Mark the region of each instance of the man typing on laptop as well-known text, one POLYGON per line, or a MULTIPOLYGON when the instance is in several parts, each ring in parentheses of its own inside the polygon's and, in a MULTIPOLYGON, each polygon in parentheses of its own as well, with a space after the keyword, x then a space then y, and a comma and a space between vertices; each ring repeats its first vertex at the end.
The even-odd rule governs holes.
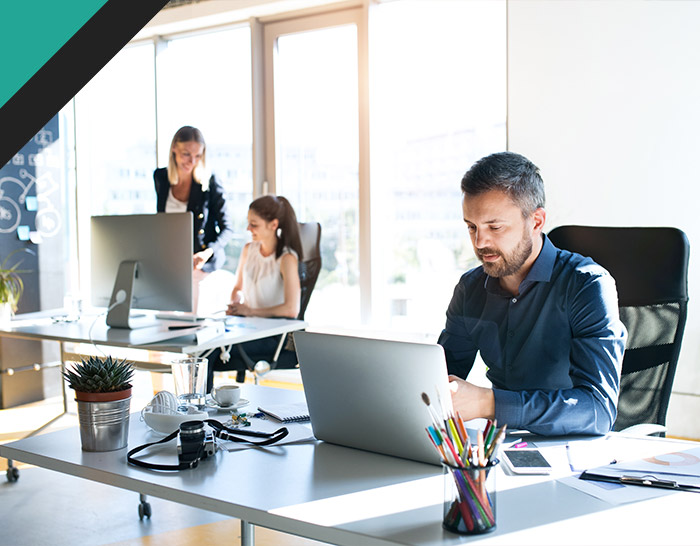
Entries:
POLYGON ((463 419, 496 418, 499 423, 545 435, 576 434, 604 434, 611 429, 616 418, 621 366, 627 332, 619 317, 615 281, 606 270, 590 259, 554 247, 545 234, 544 186, 537 167, 524 157, 509 151, 488 156, 476 162, 462 179, 463 213, 475 253, 482 265, 464 274, 457 285, 447 311, 446 325, 438 341, 445 350, 454 407, 463 419), (481 388, 466 381, 478 351, 481 355, 493 388, 481 388))

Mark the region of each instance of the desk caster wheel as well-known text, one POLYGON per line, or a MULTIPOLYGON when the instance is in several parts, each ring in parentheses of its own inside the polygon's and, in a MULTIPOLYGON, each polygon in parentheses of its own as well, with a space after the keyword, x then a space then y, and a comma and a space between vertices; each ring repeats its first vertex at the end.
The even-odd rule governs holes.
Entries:
POLYGON ((141 502, 138 507, 139 519, 143 520, 145 516, 146 518, 150 519, 151 515, 152 515, 152 511, 150 503, 146 502, 141 502))
POLYGON ((17 481, 19 478, 19 470, 17 467, 11 466, 13 467, 8 467, 6 474, 7 481, 12 483, 17 481))

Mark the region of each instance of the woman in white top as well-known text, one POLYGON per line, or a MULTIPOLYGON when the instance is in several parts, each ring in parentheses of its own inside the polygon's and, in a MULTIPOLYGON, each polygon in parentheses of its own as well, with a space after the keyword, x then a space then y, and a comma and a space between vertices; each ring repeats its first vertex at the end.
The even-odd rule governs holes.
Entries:
MULTIPOLYGON (((266 195, 253 201, 249 207, 247 228, 253 239, 243 248, 237 270, 237 278, 227 310, 228 315, 297 318, 300 307, 301 291, 298 267, 302 254, 300 235, 296 215, 290 203, 282 196, 266 195)), ((213 371, 238 370, 237 381, 243 382, 247 367, 238 350, 234 348, 227 355, 216 351, 209 356, 209 368, 208 391, 213 385, 213 371)), ((279 344, 280 335, 240 344, 253 361, 270 359, 279 344)), ((278 367, 294 367, 296 363, 296 354, 290 350, 283 350, 278 359, 278 367)))
POLYGON ((236 283, 232 292, 227 311, 229 315, 296 318, 299 312, 301 290, 298 269, 298 264, 302 253, 298 224, 293 208, 286 198, 280 196, 266 195, 253 201, 249 207, 247 228, 253 239, 243 248, 238 267, 236 283))

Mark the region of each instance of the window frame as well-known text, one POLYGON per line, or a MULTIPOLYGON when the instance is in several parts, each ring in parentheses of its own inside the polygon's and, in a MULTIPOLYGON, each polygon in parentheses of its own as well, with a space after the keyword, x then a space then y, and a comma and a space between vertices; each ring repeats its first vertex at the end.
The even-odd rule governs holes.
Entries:
POLYGON ((366 324, 371 321, 372 311, 371 239, 369 171, 369 102, 368 7, 362 6, 262 23, 258 31, 262 36, 261 40, 264 50, 262 63, 258 63, 257 67, 264 70, 263 98, 264 134, 253 141, 264 146, 264 163, 257 165, 261 176, 256 178, 255 196, 276 192, 276 167, 277 145, 275 136, 274 87, 274 65, 278 38, 282 36, 345 25, 354 25, 357 33, 358 63, 358 160, 359 268, 360 311, 361 323, 366 324))

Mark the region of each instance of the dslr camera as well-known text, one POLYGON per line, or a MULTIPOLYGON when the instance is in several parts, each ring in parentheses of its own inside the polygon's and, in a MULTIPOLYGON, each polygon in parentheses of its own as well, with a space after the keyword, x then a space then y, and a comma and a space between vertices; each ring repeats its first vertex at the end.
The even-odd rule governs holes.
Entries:
POLYGON ((213 434, 210 432, 206 432, 204 422, 199 420, 181 422, 179 429, 179 438, 180 442, 177 448, 179 463, 188 464, 191 468, 195 468, 200 460, 214 455, 215 451, 215 443, 213 434))

